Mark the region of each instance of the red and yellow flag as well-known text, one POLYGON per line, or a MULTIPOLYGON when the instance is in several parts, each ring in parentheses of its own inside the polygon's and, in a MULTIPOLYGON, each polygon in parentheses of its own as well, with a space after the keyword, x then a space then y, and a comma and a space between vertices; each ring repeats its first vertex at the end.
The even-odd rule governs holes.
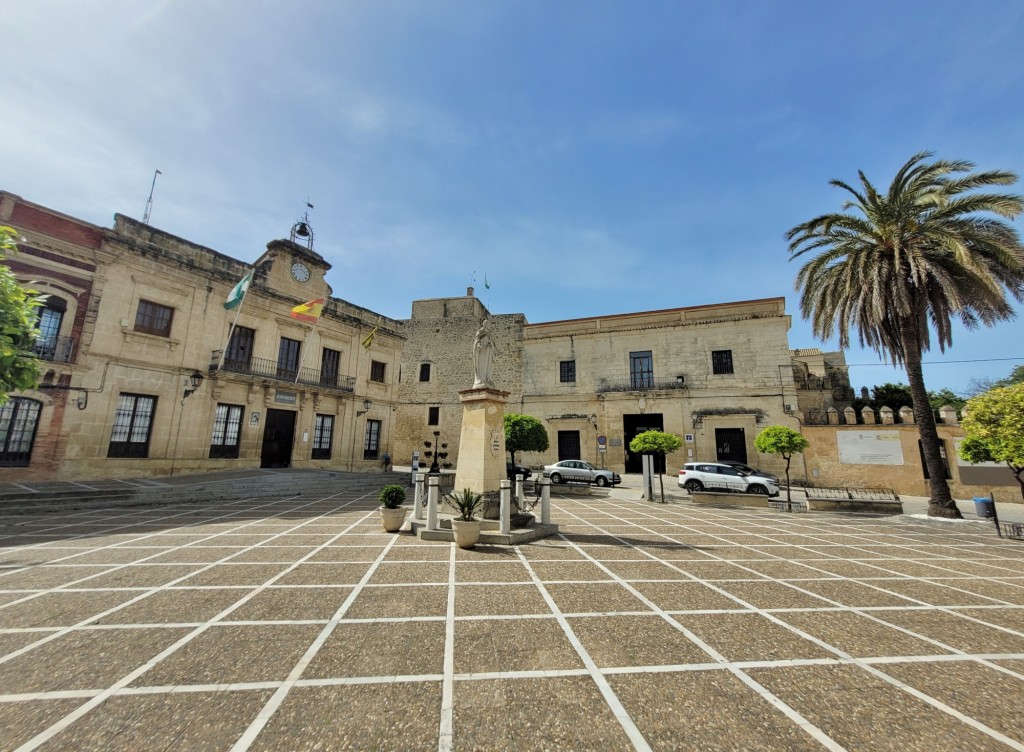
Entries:
POLYGON ((301 321, 315 325, 321 315, 326 298, 318 298, 296 306, 291 309, 290 316, 301 321))

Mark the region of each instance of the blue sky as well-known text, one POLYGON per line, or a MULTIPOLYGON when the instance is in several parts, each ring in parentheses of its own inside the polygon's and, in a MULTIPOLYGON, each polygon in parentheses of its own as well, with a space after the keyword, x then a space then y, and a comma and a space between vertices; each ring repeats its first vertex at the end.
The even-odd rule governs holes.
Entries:
MULTIPOLYGON (((1024 128, 1024 5, 1008 0, 875 2, 587 2, 468 0, 337 2, 238 0, 37 0, 5 6, 3 109, 0 125, 0 188, 107 227, 116 211, 141 219, 154 169, 159 168, 151 224, 250 263, 301 215, 308 195, 318 251, 334 265, 328 277, 336 295, 390 316, 405 319, 413 299, 463 294, 475 271, 477 294, 495 313, 523 312, 532 322, 785 295, 792 320, 790 347, 836 347, 816 340, 800 317, 783 233, 811 216, 839 209, 844 198, 829 179, 855 180, 858 168, 882 186, 919 149, 1021 174, 1024 128)), ((926 355, 928 387, 964 390, 973 376, 1001 377, 1024 359, 1020 319, 989 330, 955 332, 952 350, 926 355)), ((906 380, 899 370, 859 364, 850 372, 854 386, 906 380)), ((878 364, 876 354, 853 349, 849 363, 878 364)))

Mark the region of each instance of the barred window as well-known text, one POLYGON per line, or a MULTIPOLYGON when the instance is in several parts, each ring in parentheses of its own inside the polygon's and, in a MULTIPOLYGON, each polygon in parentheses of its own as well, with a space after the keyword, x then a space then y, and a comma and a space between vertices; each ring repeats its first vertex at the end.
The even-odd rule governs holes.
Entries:
POLYGON ((239 457, 240 430, 243 407, 239 405, 218 404, 216 408, 209 458, 235 458, 239 457))
POLYGON ((576 383, 576 365, 575 360, 565 360, 560 362, 560 383, 576 383))
POLYGON ((312 449, 312 459, 330 459, 331 455, 334 421, 334 416, 326 414, 316 414, 315 421, 312 449))
POLYGON ((12 396, 4 405, 0 406, 0 467, 28 466, 36 432, 41 406, 39 401, 12 396))
POLYGON ((719 375, 722 374, 734 374, 732 354, 731 350, 721 350, 719 351, 712 351, 712 360, 713 374, 719 375))
POLYGON ((170 337, 174 309, 166 306, 142 299, 139 300, 134 328, 135 331, 164 337, 170 337))
POLYGON ((373 360, 375 361, 371 361, 370 376, 371 381, 383 383, 385 381, 386 367, 385 363, 373 360))
POLYGON ((148 457, 148 448, 157 397, 144 395, 122 393, 119 398, 108 450, 108 457, 148 457))
POLYGON ((379 420, 367 420, 365 438, 363 460, 374 460, 378 459, 380 436, 382 422, 379 420))

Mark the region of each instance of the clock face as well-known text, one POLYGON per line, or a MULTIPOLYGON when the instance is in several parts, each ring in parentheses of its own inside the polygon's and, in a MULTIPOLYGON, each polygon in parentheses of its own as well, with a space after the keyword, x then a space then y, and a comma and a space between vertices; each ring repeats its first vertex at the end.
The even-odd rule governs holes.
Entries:
POLYGON ((291 273, 294 279, 303 283, 309 280, 310 276, 310 272, 307 266, 300 262, 296 262, 291 267, 291 273))

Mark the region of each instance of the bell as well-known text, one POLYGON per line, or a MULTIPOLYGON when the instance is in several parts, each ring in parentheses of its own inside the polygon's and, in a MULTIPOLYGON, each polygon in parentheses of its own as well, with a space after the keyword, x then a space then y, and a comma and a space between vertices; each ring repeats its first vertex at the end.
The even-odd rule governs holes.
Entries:
POLYGON ((305 222, 298 222, 295 231, 296 236, 305 238, 309 236, 309 231, 308 227, 305 222))

